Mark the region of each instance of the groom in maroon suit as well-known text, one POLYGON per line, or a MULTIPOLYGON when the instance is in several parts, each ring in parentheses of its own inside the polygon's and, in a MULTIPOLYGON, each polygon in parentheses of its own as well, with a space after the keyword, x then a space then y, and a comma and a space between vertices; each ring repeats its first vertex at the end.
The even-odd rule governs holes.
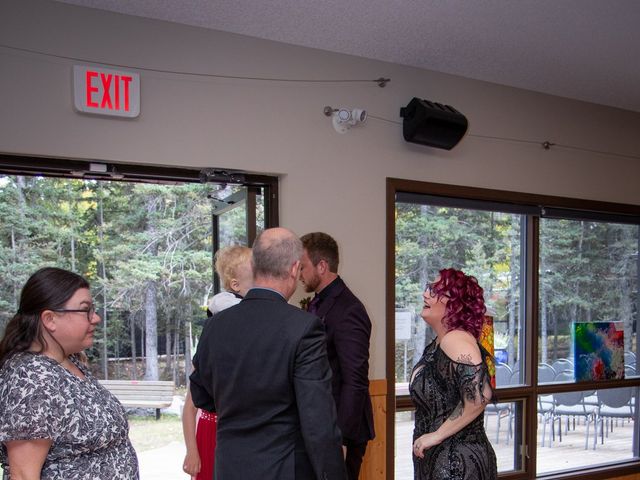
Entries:
POLYGON ((301 237, 304 249, 301 261, 300 280, 307 292, 316 292, 308 307, 308 311, 320 317, 326 327, 328 357, 332 372, 332 388, 338 416, 338 425, 342 433, 343 448, 349 480, 357 480, 368 441, 374 437, 373 417, 369 389, 368 371, 369 367, 369 346, 371 331, 371 323, 364 306, 337 274, 339 259, 338 246, 334 239, 326 233, 317 232, 307 234, 301 237))

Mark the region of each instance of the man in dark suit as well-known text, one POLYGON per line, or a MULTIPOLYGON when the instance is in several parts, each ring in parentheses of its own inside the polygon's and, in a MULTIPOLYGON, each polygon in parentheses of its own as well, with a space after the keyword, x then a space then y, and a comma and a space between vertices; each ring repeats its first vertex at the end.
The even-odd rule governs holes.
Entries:
POLYGON ((335 406, 331 394, 331 372, 327 357, 324 329, 319 319, 286 303, 296 289, 302 248, 300 240, 290 231, 282 228, 267 229, 256 239, 253 249, 254 286, 239 304, 215 315, 205 326, 193 361, 195 370, 191 377, 191 393, 195 406, 218 413, 217 438, 214 478, 218 480, 346 480, 346 474, 341 451, 341 436, 336 424, 335 406))
POLYGON ((342 433, 342 440, 349 480, 357 480, 368 441, 374 437, 373 415, 369 391, 368 371, 369 367, 369 346, 371 331, 371 322, 363 305, 337 274, 339 259, 338 246, 334 239, 326 233, 316 232, 305 235, 301 238, 304 249, 301 265, 300 279, 307 292, 315 292, 315 296, 309 304, 308 310, 322 318, 326 328, 328 354, 332 372, 332 388, 338 416, 338 425, 342 433))

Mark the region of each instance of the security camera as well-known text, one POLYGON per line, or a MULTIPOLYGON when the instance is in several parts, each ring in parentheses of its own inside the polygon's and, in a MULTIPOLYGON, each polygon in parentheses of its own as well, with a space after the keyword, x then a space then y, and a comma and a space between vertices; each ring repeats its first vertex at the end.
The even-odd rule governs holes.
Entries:
POLYGON ((366 110, 362 109, 353 109, 351 113, 353 119, 354 118, 356 122, 357 123, 361 123, 365 121, 367 117, 367 113, 366 110))
POLYGON ((338 133, 346 133, 350 127, 363 122, 366 120, 367 116, 366 110, 357 108, 352 110, 344 108, 333 110, 332 118, 332 122, 335 129, 338 133))

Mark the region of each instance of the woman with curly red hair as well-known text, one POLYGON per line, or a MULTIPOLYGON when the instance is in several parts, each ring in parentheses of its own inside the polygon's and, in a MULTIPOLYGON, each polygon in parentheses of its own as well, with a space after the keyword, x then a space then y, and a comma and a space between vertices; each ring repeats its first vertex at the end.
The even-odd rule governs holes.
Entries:
POLYGON ((494 400, 486 361, 489 354, 478 343, 486 310, 482 289, 475 278, 455 269, 442 269, 436 281, 428 285, 423 295, 424 304, 421 316, 436 334, 436 338, 427 346, 421 359, 413 368, 409 390, 416 409, 413 450, 415 480, 464 480, 497 479, 496 456, 484 430, 483 413, 487 403, 494 400))

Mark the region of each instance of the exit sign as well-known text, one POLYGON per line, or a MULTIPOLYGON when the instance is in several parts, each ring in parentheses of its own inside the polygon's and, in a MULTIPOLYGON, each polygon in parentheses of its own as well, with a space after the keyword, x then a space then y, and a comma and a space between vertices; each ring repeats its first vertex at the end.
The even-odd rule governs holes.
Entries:
POLYGON ((74 65, 73 71, 74 105, 77 110, 81 112, 103 115, 134 118, 140 114, 140 79, 137 73, 94 67, 74 65))

